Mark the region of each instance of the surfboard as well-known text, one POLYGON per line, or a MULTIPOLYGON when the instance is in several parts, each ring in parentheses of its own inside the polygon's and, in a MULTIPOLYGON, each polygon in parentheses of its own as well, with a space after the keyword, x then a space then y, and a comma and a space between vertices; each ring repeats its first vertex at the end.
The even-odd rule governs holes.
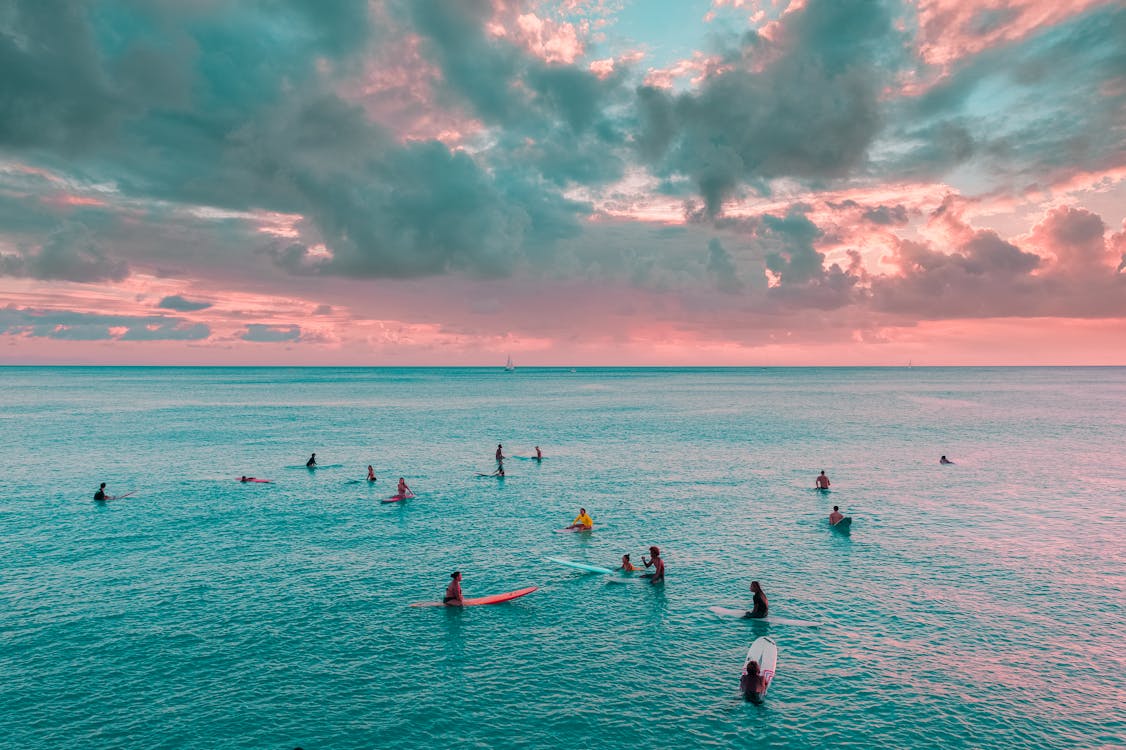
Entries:
MULTIPOLYGON (((606 579, 606 583, 612 583, 616 584, 621 583, 637 583, 652 584, 652 579, 645 574, 643 574, 636 576, 630 576, 614 577, 606 579)), ((664 583, 661 581, 657 583, 664 583)))
MULTIPOLYGON (((482 597, 463 600, 463 606, 475 606, 496 604, 506 602, 526 595, 538 590, 537 585, 510 592, 482 597)), ((438 607, 451 606, 439 601, 437 602, 425 602, 413 603, 409 606, 416 607, 438 607)))
POLYGON ((272 483, 272 480, 253 478, 249 477, 244 480, 240 477, 235 479, 241 483, 272 483))
POLYGON ((767 636, 763 636, 756 639, 749 648, 741 674, 746 674, 750 662, 754 661, 758 663, 763 683, 763 690, 758 696, 765 696, 776 672, 778 652, 774 640, 767 636))
POLYGON ((746 614, 750 611, 745 609, 736 609, 719 606, 711 606, 708 610, 720 616, 742 619, 746 619, 750 622, 760 622, 775 625, 784 625, 804 627, 820 627, 820 622, 784 618, 773 616, 768 616, 764 618, 747 618, 746 614))
POLYGON ((546 560, 587 572, 593 573, 612 574, 614 571, 610 569, 558 558, 551 557, 547 557, 546 560))
POLYGON ((593 531, 593 529, 579 529, 573 528, 567 527, 569 528, 558 529, 552 530, 556 533, 589 533, 593 531))
POLYGON ((397 494, 381 500, 380 502, 384 504, 394 503, 403 501, 407 499, 411 499, 415 497, 414 493, 406 495, 397 494))
POLYGON ((836 524, 830 524, 833 529, 838 531, 845 532, 850 531, 852 520, 851 516, 845 516, 839 520, 836 524))
POLYGON ((507 475, 498 475, 494 473, 485 473, 477 472, 476 475, 478 477, 494 477, 498 479, 504 479, 507 475))

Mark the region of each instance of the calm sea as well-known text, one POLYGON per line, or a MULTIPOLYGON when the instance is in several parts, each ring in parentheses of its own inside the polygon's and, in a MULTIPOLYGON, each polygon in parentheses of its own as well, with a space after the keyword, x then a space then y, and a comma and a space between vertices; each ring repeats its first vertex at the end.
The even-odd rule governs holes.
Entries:
POLYGON ((15 748, 544 748, 831 747, 1120 748, 1126 741, 1126 594, 1126 369, 519 369, 354 369, 0 368, 0 632, 0 745, 15 748), (665 586, 617 585, 544 560, 552 556, 612 567, 624 552, 637 560, 650 544, 660 545, 669 567, 665 586), (779 670, 763 706, 744 704, 737 691, 743 655, 760 634, 778 642, 779 670), (471 598, 537 584, 541 590, 509 604, 464 609, 410 608, 410 602, 438 599, 455 568, 471 598), (751 579, 760 580, 776 616, 821 622, 820 628, 766 625, 714 616, 709 605, 745 606, 751 579), (591 535, 557 534, 582 505, 596 520, 591 535), (849 537, 830 531, 825 518, 834 503, 855 519, 849 537), (419 495, 405 504, 380 505, 401 475, 419 495), (510 457, 504 482, 488 477, 498 442, 510 457), (125 498, 97 505, 91 496, 102 481, 125 498), (833 481, 828 495, 811 490, 822 468, 833 481), (240 484, 242 474, 274 480, 272 484, 240 484), (312 451, 326 469, 302 468, 312 451), (537 444, 547 458, 521 461, 537 444), (360 483, 370 463, 380 479, 360 483))

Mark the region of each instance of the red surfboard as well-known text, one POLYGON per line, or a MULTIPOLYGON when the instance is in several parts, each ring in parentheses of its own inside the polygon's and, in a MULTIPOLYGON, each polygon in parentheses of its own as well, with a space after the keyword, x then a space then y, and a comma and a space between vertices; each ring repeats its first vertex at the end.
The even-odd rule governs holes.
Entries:
MULTIPOLYGON (((463 600, 463 606, 472 606, 496 604, 506 602, 526 595, 538 590, 538 586, 531 586, 526 588, 510 592, 483 597, 463 600)), ((412 607, 434 607, 451 606, 440 602, 420 602, 411 604, 412 607)))

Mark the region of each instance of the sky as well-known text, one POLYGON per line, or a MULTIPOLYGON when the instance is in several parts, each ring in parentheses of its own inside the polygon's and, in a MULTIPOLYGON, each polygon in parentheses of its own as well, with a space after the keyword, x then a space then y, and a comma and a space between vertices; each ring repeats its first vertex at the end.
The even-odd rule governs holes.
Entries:
POLYGON ((1126 5, 1093 0, 291 0, 0 0, 0 364, 399 365, 547 366, 1008 365, 1126 365, 1126 5))

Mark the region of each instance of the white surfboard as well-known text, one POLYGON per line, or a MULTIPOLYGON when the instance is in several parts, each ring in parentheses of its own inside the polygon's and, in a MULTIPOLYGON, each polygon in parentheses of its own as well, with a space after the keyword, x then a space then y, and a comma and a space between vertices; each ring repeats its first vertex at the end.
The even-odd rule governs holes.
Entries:
POLYGON ((615 571, 607 568, 595 566, 559 558, 547 557, 546 560, 586 572, 606 574, 610 574, 615 571))
POLYGON ((774 640, 766 636, 762 636, 755 640, 749 648, 741 674, 747 674, 748 665, 754 660, 759 666, 759 671, 763 681, 763 689, 759 697, 765 696, 775 674, 777 664, 778 650, 774 640))
POLYGON ((751 620, 754 622, 762 622, 774 625, 785 625, 803 627, 820 627, 820 622, 784 618, 773 616, 768 616, 764 618, 746 618, 749 610, 743 609, 736 609, 719 606, 712 606, 708 609, 719 616, 751 620))

